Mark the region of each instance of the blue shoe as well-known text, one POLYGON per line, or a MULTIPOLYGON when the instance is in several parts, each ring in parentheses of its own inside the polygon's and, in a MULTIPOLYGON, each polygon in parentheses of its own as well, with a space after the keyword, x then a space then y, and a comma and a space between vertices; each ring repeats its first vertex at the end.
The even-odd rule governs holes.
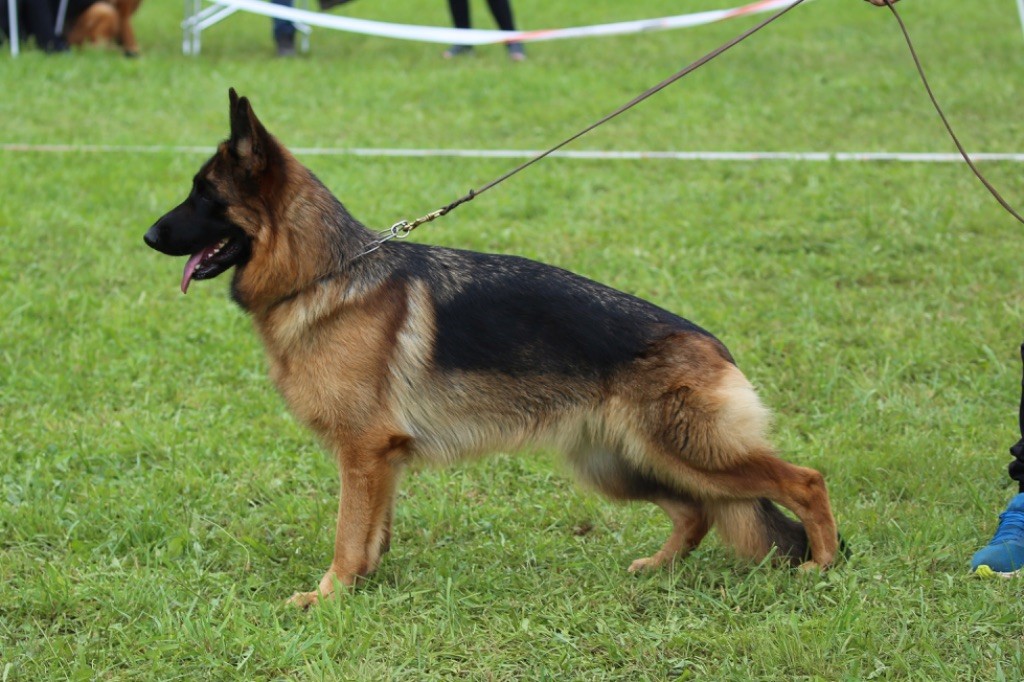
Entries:
POLYGON ((1010 577, 1018 573, 1024 566, 1024 492, 1015 496, 1010 502, 1005 512, 1000 515, 999 525, 994 536, 988 545, 976 552, 972 559, 971 566, 972 572, 983 577, 994 575, 1010 577))

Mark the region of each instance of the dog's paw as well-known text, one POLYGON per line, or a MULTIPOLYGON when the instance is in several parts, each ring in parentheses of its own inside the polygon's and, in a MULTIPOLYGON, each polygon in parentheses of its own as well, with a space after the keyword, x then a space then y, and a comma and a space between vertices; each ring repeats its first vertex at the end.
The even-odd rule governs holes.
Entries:
POLYGON ((797 569, 801 574, 817 573, 821 573, 825 571, 826 567, 815 561, 808 561, 799 565, 797 569))
POLYGON ((665 562, 656 555, 642 558, 633 561, 627 570, 630 573, 653 571, 661 567, 665 562))
POLYGON ((317 591, 312 592, 296 592, 287 600, 287 604, 296 608, 304 610, 318 603, 321 598, 321 594, 317 591))
POLYGON ((339 580, 333 569, 327 572, 321 580, 316 590, 311 592, 297 592, 288 599, 286 603, 301 609, 306 609, 311 606, 333 598, 337 591, 336 588, 340 585, 349 585, 353 583, 345 582, 339 580))

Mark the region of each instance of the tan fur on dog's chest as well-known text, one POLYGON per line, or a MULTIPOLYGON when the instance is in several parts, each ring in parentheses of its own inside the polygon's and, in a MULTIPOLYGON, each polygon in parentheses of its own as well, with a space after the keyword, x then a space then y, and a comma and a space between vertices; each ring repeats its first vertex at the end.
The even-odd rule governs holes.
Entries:
POLYGON ((406 314, 404 291, 381 287, 355 301, 345 301, 333 307, 309 305, 308 301, 281 307, 256 322, 268 355, 270 377, 297 418, 309 425, 322 437, 329 440, 348 437, 379 421, 388 379, 388 365, 394 350, 396 336, 406 314), (311 308, 319 311, 319 315, 310 315, 311 308))

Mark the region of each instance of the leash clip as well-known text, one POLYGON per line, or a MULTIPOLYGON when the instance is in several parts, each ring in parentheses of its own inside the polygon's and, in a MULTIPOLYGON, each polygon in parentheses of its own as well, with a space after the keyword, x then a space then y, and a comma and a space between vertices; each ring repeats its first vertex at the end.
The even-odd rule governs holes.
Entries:
POLYGON ((378 238, 371 243, 366 249, 352 257, 349 262, 353 261, 376 251, 386 242, 392 239, 403 239, 407 237, 412 230, 407 220, 402 220, 392 225, 389 229, 378 233, 378 238))
POLYGON ((398 239, 403 239, 407 237, 411 231, 408 221, 402 220, 392 225, 389 231, 391 236, 385 238, 387 239, 397 238, 398 239))

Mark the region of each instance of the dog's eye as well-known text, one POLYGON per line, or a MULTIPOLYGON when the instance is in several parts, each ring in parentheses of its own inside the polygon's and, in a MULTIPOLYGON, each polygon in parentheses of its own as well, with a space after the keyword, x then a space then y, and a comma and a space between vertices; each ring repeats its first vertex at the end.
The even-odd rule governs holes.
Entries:
POLYGON ((193 193, 193 198, 196 208, 199 210, 207 212, 212 211, 216 208, 217 204, 216 202, 198 191, 193 193))
POLYGON ((193 180, 193 185, 191 195, 192 200, 198 208, 209 210, 214 209, 218 204, 217 200, 209 196, 210 189, 207 183, 197 178, 193 180))

